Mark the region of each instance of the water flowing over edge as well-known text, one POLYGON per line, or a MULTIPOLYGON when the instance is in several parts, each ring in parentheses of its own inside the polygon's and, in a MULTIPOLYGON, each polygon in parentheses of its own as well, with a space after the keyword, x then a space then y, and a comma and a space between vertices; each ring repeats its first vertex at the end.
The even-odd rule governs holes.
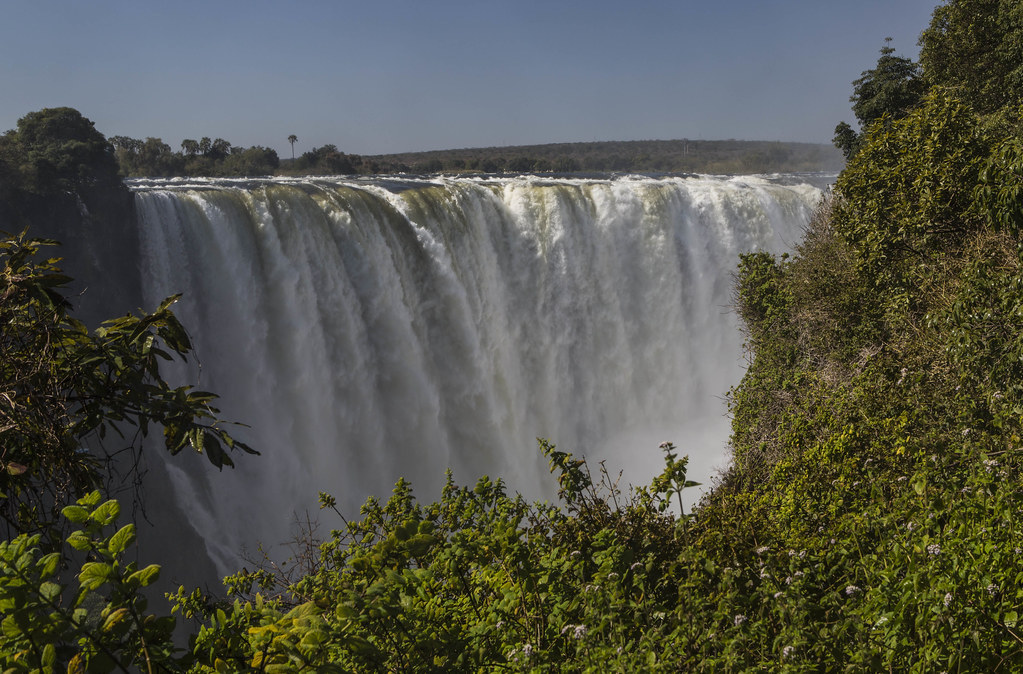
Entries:
POLYGON ((449 466, 462 484, 489 473, 530 497, 550 496, 553 485, 534 441, 541 436, 578 455, 607 460, 610 471, 626 470, 626 481, 646 482, 660 466, 659 441, 672 440, 691 456, 691 477, 703 481, 724 462, 728 428, 722 396, 742 376, 741 334, 729 306, 733 271, 740 252, 789 250, 798 240, 821 193, 820 185, 785 176, 656 178, 630 177, 600 179, 503 178, 195 180, 135 181, 146 307, 175 292, 185 295, 177 311, 193 337, 203 368, 179 376, 199 376, 202 387, 220 393, 224 416, 251 425, 240 434, 264 455, 240 458, 237 470, 216 473, 198 461, 169 460, 165 465, 175 500, 221 573, 237 569, 242 548, 286 541, 293 518, 315 511, 318 491, 330 492, 350 514, 368 495, 386 496, 398 476, 407 476, 424 499, 435 496, 449 466))

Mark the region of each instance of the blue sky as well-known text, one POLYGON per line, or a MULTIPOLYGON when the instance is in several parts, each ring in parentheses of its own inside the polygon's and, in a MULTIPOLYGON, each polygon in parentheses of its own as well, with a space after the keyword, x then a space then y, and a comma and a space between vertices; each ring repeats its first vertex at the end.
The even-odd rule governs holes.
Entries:
POLYGON ((874 64, 887 35, 898 53, 916 59, 918 34, 926 27, 937 0, 630 0, 399 1, 139 0, 0 0, 0 130, 11 129, 25 112, 62 105, 78 108, 106 135, 158 136, 177 150, 183 138, 222 137, 236 145, 267 145, 290 157, 289 134, 298 135, 297 152, 328 143, 358 154, 575 141, 695 138, 829 142, 838 120, 853 121, 848 102, 852 80, 874 64))

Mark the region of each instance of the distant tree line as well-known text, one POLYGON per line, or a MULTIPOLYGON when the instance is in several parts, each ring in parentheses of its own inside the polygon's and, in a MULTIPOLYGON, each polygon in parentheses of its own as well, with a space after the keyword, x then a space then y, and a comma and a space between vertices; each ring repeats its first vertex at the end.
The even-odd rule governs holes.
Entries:
POLYGON ((364 165, 372 165, 377 171, 390 173, 399 172, 430 173, 442 172, 525 173, 625 172, 718 173, 722 174, 840 170, 844 164, 842 156, 831 147, 820 144, 731 140, 715 141, 682 139, 666 140, 591 142, 463 149, 370 156, 362 159, 364 165))
POLYGON ((238 147, 221 138, 185 139, 177 152, 159 138, 137 139, 114 135, 111 139, 122 176, 130 177, 302 175, 359 175, 410 173, 595 173, 618 172, 706 173, 729 174, 814 171, 839 171, 845 163, 842 155, 833 147, 821 144, 731 140, 717 141, 695 140, 593 142, 478 148, 363 156, 345 153, 332 143, 316 147, 293 158, 280 159, 273 149, 260 146, 238 147))
POLYGON ((115 155, 122 174, 127 177, 214 176, 248 176, 271 175, 278 169, 280 162, 276 151, 268 147, 254 146, 247 148, 235 146, 221 138, 211 139, 205 136, 201 140, 187 139, 181 142, 181 150, 176 152, 160 138, 149 137, 143 140, 122 136, 114 136, 109 139, 115 149, 115 155))

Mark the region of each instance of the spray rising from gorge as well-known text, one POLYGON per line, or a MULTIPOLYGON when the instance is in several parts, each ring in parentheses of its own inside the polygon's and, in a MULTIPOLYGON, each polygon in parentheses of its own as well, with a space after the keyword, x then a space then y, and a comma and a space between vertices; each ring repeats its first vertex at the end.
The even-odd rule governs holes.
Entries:
POLYGON ((224 416, 251 425, 238 433, 263 453, 219 475, 199 463, 172 459, 166 466, 176 499, 221 571, 234 569, 239 549, 257 539, 270 544, 285 541, 295 512, 315 511, 317 491, 330 492, 351 513, 370 494, 385 496, 399 475, 409 477, 421 497, 434 497, 449 466, 462 484, 489 473, 530 497, 550 494, 550 478, 534 439, 541 436, 578 455, 607 459, 611 472, 626 469, 626 479, 646 481, 661 462, 657 442, 670 439, 692 456, 690 475, 704 481, 724 461, 728 427, 721 395, 742 376, 741 334, 730 308, 732 274, 741 251, 785 251, 797 241, 821 193, 819 187, 791 178, 641 178, 562 180, 523 177, 415 180, 278 179, 263 181, 138 181, 133 185, 140 222, 143 293, 148 307, 174 292, 185 295, 176 311, 190 331, 201 359, 200 387, 219 392, 224 416))

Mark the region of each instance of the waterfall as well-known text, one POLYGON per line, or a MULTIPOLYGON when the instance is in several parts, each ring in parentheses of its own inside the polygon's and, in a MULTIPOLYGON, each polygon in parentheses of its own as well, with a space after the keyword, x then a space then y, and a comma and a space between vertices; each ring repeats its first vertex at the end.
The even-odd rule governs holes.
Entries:
POLYGON ((217 473, 198 457, 169 457, 166 468, 175 499, 221 572, 236 570, 242 547, 285 541, 295 513, 315 512, 318 491, 330 492, 352 516, 371 493, 385 498, 398 476, 408 477, 421 498, 436 498, 448 467, 463 485, 485 473, 532 497, 550 496, 553 483, 534 440, 543 436, 571 453, 607 460, 608 470, 626 469, 626 480, 646 482, 662 464, 658 442, 670 439, 692 456, 690 477, 703 480, 724 461, 728 428, 722 396, 742 375, 741 335, 729 306, 738 253, 757 250, 784 251, 796 243, 822 190, 790 177, 556 179, 526 176, 517 178, 190 180, 136 181, 133 185, 139 215, 143 296, 149 309, 169 294, 184 294, 176 310, 196 346, 201 368, 181 373, 220 395, 223 417, 248 424, 235 432, 263 455, 237 457, 237 468, 217 473))

